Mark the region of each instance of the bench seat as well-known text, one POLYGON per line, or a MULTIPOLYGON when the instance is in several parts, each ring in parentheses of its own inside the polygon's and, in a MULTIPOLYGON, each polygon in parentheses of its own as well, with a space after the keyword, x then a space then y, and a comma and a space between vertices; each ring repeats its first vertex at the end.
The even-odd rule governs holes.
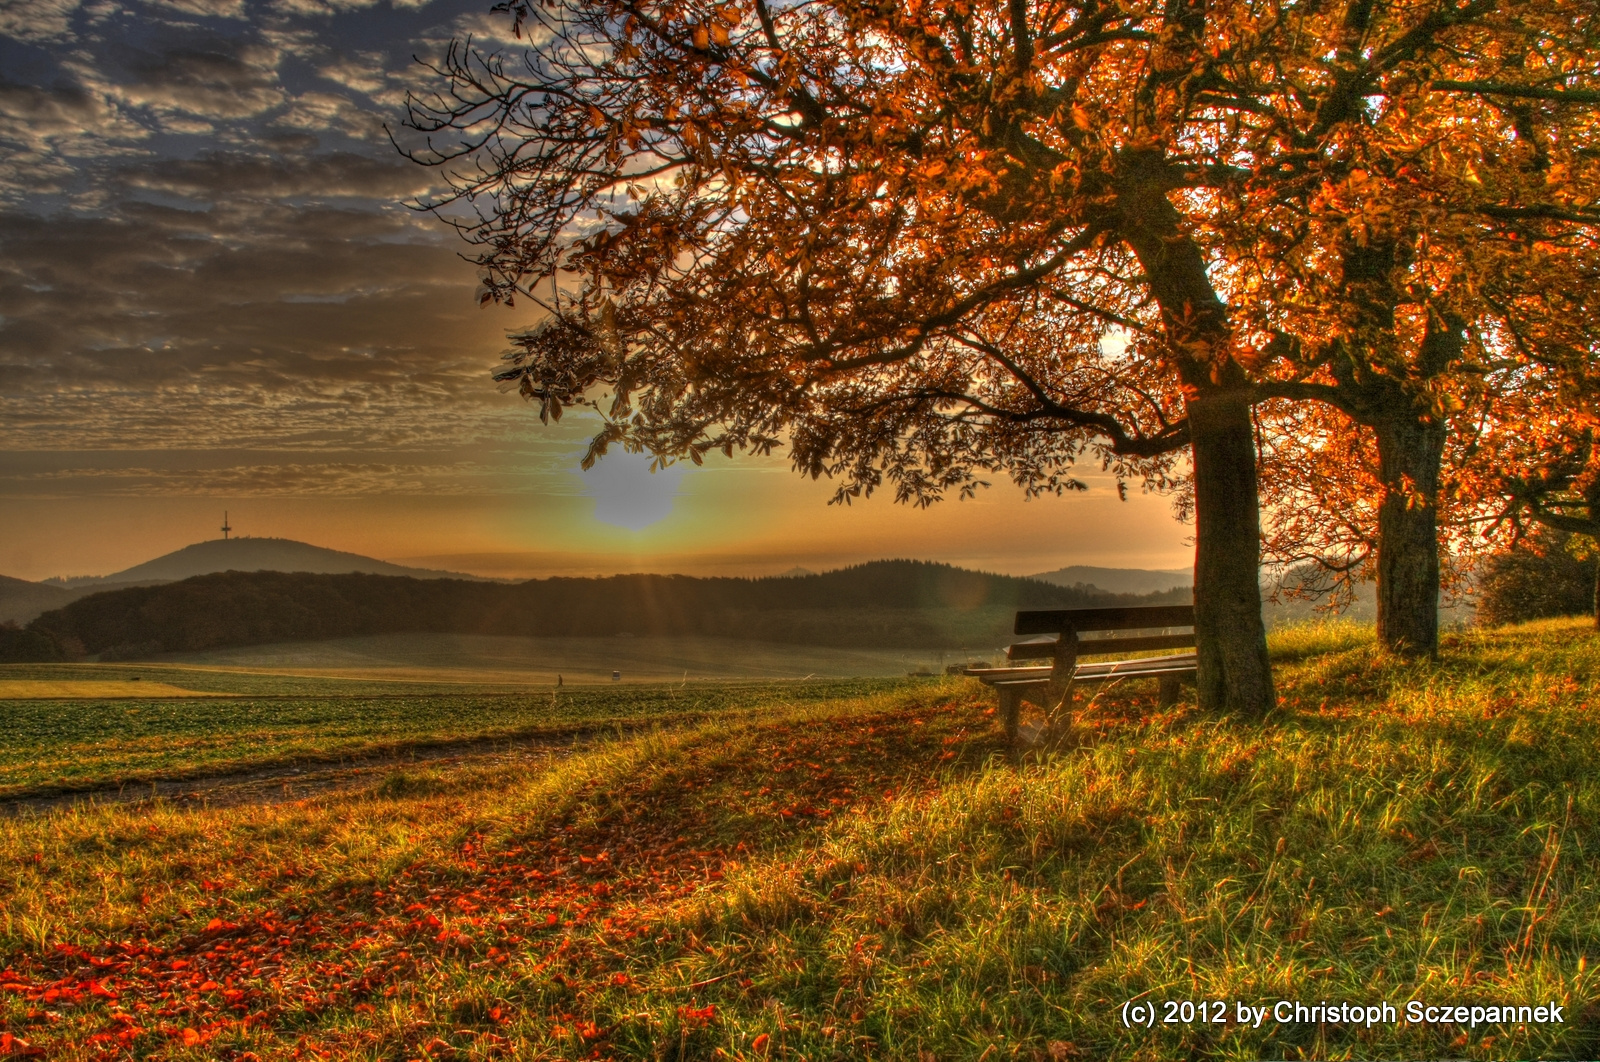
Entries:
POLYGON ((1160 703, 1164 706, 1177 701, 1180 682, 1195 675, 1198 657, 1194 651, 1080 663, 1080 657, 1119 655, 1194 647, 1193 606, 1136 606, 1061 610, 1026 610, 1017 613, 1014 629, 1018 635, 1033 635, 1008 647, 1008 660, 1049 660, 1049 664, 966 668, 966 674, 996 688, 999 694, 1002 719, 1009 740, 1016 742, 1022 701, 1031 701, 1045 711, 1048 729, 1060 723, 1070 709, 1073 683, 1156 677, 1160 683, 1160 703), (1190 628, 1177 633, 1171 628, 1190 628))
MULTIPOLYGON (((1073 674, 1074 681, 1094 681, 1114 678, 1151 677, 1164 675, 1194 673, 1197 665, 1196 653, 1191 652, 1162 656, 1076 664, 1073 674)), ((1004 684, 1046 684, 1050 679, 1053 669, 1051 665, 999 668, 967 668, 965 674, 991 685, 1004 684)))

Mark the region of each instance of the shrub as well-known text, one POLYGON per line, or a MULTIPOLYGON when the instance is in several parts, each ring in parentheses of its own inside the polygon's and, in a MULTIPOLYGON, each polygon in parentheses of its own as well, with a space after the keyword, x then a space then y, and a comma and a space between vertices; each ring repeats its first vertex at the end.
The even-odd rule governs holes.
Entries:
POLYGON ((1597 558, 1595 549, 1580 550, 1574 536, 1544 529, 1512 550, 1490 557, 1479 591, 1478 621, 1493 625, 1555 616, 1593 614, 1596 601, 1597 558))

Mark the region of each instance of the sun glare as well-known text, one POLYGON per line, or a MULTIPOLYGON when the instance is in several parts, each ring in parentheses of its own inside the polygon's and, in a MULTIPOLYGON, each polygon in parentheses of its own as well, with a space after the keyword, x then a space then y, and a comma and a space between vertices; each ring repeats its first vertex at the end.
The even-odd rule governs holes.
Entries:
POLYGON ((681 480, 688 467, 681 463, 653 472, 650 468, 652 459, 649 455, 630 453, 614 449, 587 470, 579 472, 585 483, 586 493, 595 499, 594 518, 602 523, 635 531, 641 531, 667 518, 673 512, 681 480))

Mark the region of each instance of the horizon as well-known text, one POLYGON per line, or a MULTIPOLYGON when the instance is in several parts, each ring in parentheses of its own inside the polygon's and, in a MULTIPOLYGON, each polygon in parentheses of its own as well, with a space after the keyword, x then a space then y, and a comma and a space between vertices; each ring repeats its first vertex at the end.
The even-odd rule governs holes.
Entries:
MULTIPOLYGON (((845 561, 826 567, 811 569, 797 564, 783 570, 737 575, 710 574, 654 569, 578 572, 567 570, 525 577, 531 579, 556 577, 601 578, 632 576, 688 576, 698 578, 735 578, 758 579, 823 575, 873 564, 900 563, 942 565, 990 576, 1014 578, 1035 578, 1076 567, 1110 571, 1180 576, 1191 571, 1186 568, 1153 569, 1073 564, 1023 573, 1008 573, 922 557, 881 555, 864 559, 845 561)), ((411 564, 335 549, 300 540, 278 536, 231 535, 225 538, 204 539, 113 572, 102 574, 59 574, 30 580, 45 585, 67 585, 76 582, 114 578, 136 568, 204 546, 225 542, 280 542, 428 572, 512 581, 476 572, 411 564)))

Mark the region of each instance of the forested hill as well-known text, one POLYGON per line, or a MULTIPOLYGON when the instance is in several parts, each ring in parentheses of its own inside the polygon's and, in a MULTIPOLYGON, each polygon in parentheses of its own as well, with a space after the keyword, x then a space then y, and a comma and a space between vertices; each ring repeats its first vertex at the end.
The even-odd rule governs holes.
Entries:
POLYGON ((532 636, 705 635, 800 644, 890 648, 994 647, 1008 639, 1014 609, 1187 601, 1187 590, 1144 596, 1112 594, 913 561, 880 561, 822 574, 754 579, 648 575, 541 579, 515 585, 360 574, 223 572, 170 583, 93 594, 38 617, 28 629, 46 635, 66 652, 123 656, 400 632, 500 634, 532 636))

